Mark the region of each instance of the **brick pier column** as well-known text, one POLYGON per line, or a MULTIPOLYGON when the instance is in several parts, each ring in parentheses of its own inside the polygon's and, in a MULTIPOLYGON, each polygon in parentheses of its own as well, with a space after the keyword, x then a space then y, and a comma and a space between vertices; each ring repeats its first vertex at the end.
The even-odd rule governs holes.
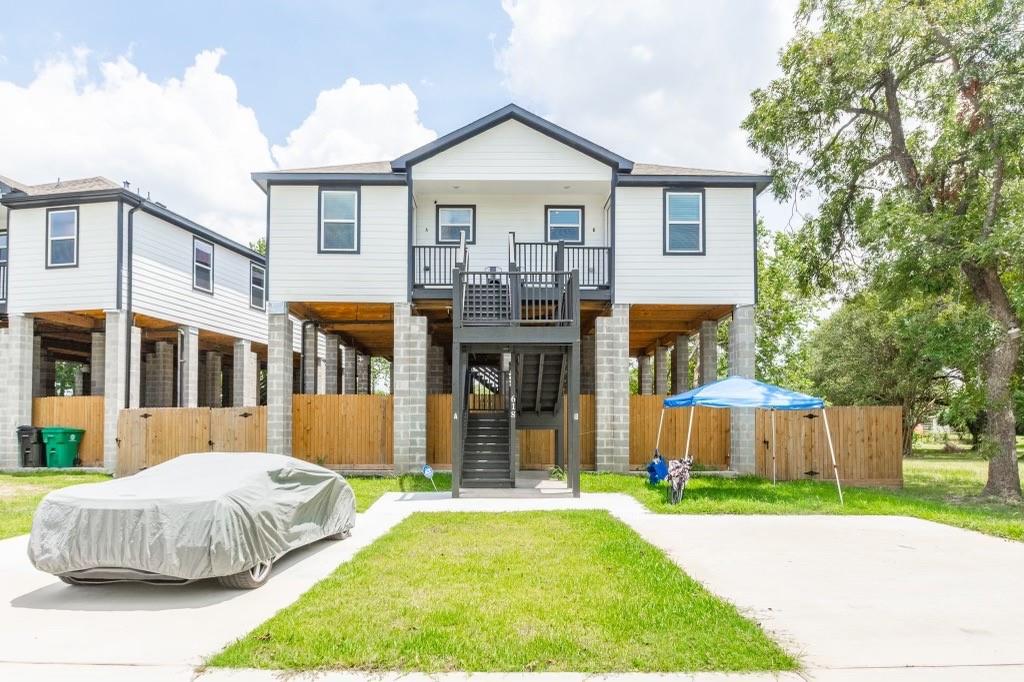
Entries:
POLYGON ((689 347, 690 338, 686 335, 678 335, 676 339, 672 354, 672 393, 676 394, 688 391, 690 388, 689 365, 690 348, 689 347))
POLYGON ((120 410, 126 406, 126 395, 125 390, 128 379, 127 374, 125 347, 126 343, 127 317, 124 311, 116 310, 108 310, 105 314, 105 362, 103 370, 104 384, 103 392, 104 398, 104 455, 103 460, 105 469, 115 472, 117 465, 117 427, 120 410))
POLYGON ((426 318, 412 315, 411 306, 403 303, 394 305, 394 354, 392 390, 394 403, 393 410, 393 430, 394 464, 396 472, 402 473, 419 470, 426 461, 426 411, 428 343, 426 318))
MULTIPOLYGON (((729 346, 728 350, 729 374, 753 379, 755 370, 755 326, 753 306, 735 306, 729 330, 729 346)), ((755 410, 751 408, 733 408, 730 412, 730 460, 731 468, 742 473, 755 473, 755 410)))
POLYGON ((339 339, 337 335, 327 334, 324 336, 325 342, 325 346, 323 362, 323 388, 322 392, 331 395, 335 395, 339 393, 339 339))
POLYGON ((718 348, 717 343, 718 321, 702 321, 699 333, 699 360, 698 364, 699 386, 718 380, 718 348))
POLYGON ((131 330, 131 340, 130 351, 131 355, 130 370, 128 373, 129 391, 128 408, 139 408, 141 404, 143 371, 142 360, 142 329, 138 327, 133 326, 131 330))
POLYGON ((251 350, 251 341, 239 339, 234 342, 233 348, 232 385, 232 406, 237 407, 257 406, 258 398, 258 361, 256 356, 251 350))
POLYGON ((370 385, 371 381, 371 372, 370 370, 371 356, 357 351, 356 356, 356 393, 361 394, 367 394, 372 393, 373 387, 370 385))
POLYGON ((104 332, 92 332, 91 337, 90 383, 90 395, 97 396, 104 396, 105 343, 104 332))
POLYGON ((667 395, 669 374, 668 359, 669 351, 668 347, 660 345, 656 346, 654 357, 654 393, 658 395, 667 395))
POLYGON ((614 304, 610 316, 598 317, 596 321, 595 362, 596 439, 596 465, 598 471, 611 471, 626 472, 629 468, 629 306, 624 304, 614 304))
POLYGON ((182 342, 178 350, 178 369, 180 373, 180 385, 178 399, 178 406, 190 408, 198 407, 199 401, 199 345, 198 328, 184 326, 180 328, 182 342))
POLYGON ((206 405, 212 408, 218 408, 223 406, 223 394, 224 390, 223 381, 223 370, 222 357, 220 353, 215 351, 207 351, 205 354, 205 373, 206 405))
POLYGON ((356 394, 356 388, 357 350, 352 346, 342 344, 341 349, 342 363, 341 392, 344 394, 356 394))
POLYGON ((272 453, 290 455, 292 451, 292 423, 293 367, 293 324, 287 313, 287 305, 282 304, 281 312, 272 312, 268 317, 269 338, 268 343, 267 384, 267 450, 272 453))
POLYGON ((11 315, 7 329, 0 329, 0 357, 4 358, 0 366, 0 427, 3 435, 0 439, 0 467, 15 467, 21 464, 15 432, 18 426, 31 424, 32 417, 34 337, 34 319, 29 315, 11 315))
POLYGON ((651 356, 642 353, 638 358, 638 392, 642 395, 649 395, 653 393, 653 381, 652 360, 651 356))

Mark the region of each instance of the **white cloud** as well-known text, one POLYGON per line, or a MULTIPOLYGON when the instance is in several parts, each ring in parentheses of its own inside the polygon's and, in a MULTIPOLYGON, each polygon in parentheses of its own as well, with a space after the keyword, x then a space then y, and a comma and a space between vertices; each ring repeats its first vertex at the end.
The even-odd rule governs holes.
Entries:
POLYGON ((380 84, 361 84, 356 78, 348 78, 340 88, 323 91, 318 95, 315 108, 302 124, 288 135, 286 145, 273 147, 273 156, 281 167, 304 167, 390 159, 435 139, 437 134, 423 126, 418 117, 418 100, 410 87, 404 83, 388 86, 380 84))
POLYGON ((322 92, 310 117, 289 136, 287 144, 271 148, 252 109, 240 104, 234 80, 219 71, 223 50, 202 51, 180 77, 157 83, 137 68, 126 55, 98 64, 84 47, 39 64, 34 79, 24 86, 0 79, 0 174, 31 184, 100 174, 118 182, 126 180, 176 211, 245 243, 264 233, 265 197, 250 180, 250 172, 276 168, 275 159, 286 165, 304 166, 389 158, 435 137, 418 122, 416 97, 406 85, 364 85, 349 79, 341 88, 322 92))
POLYGON ((796 0, 776 0, 767 3, 683 2, 668 0, 625 2, 618 0, 564 0, 556 3, 539 0, 503 0, 503 7, 513 24, 506 44, 499 48, 496 62, 508 91, 518 103, 634 160, 733 170, 762 171, 766 163, 749 150, 740 123, 750 109, 749 91, 767 83, 777 72, 777 53, 791 34, 796 0))

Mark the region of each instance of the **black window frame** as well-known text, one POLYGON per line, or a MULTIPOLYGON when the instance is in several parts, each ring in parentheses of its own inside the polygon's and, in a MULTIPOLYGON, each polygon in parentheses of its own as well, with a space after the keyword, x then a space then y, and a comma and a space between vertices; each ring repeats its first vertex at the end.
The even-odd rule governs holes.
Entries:
POLYGON ((360 186, 340 185, 322 185, 318 187, 317 220, 317 254, 326 254, 358 255, 361 251, 362 242, 361 238, 362 212, 361 190, 360 186), (324 248, 324 219, 323 215, 324 197, 324 192, 349 192, 355 194, 355 213, 354 236, 355 244, 353 249, 324 248))
POLYGON ((213 296, 215 289, 215 245, 210 241, 193 236, 192 257, 192 284, 193 290, 201 292, 213 296), (208 290, 197 285, 196 276, 196 271, 197 267, 207 267, 198 263, 196 257, 196 248, 199 243, 206 245, 210 248, 210 288, 208 290))
POLYGON ((476 243, 477 239, 477 205, 473 204, 435 204, 435 243, 439 245, 456 245, 461 243, 461 240, 449 240, 441 238, 440 229, 441 225, 440 218, 440 213, 442 209, 467 209, 471 210, 471 223, 470 228, 471 238, 467 239, 466 243, 471 245, 476 243))
MULTIPOLYGON (((545 241, 549 243, 556 243, 563 242, 567 244, 581 245, 585 244, 585 206, 581 205, 545 205, 544 210, 545 241), (580 232, 580 236, 579 240, 567 240, 561 239, 557 240, 551 239, 550 228, 551 230, 550 215, 551 210, 578 210, 580 214, 580 223, 579 228, 580 232)), ((565 226, 555 226, 558 227, 567 227, 565 226)))
MULTIPOLYGON (((80 213, 79 206, 69 206, 65 207, 55 207, 46 209, 45 256, 45 269, 58 269, 75 268, 79 267, 80 257, 80 213), (74 253, 74 260, 72 263, 57 264, 52 264, 52 255, 51 246, 52 242, 51 233, 51 215, 55 213, 73 213, 75 218, 74 253)), ((60 237, 57 239, 67 240, 67 237, 60 237)))
POLYGON ((255 310, 266 311, 267 304, 266 295, 266 267, 250 261, 249 299, 250 307, 255 310), (253 290, 255 286, 253 280, 255 270, 261 270, 263 275, 262 298, 262 305, 258 306, 253 304, 253 290))
POLYGON ((706 238, 706 225, 707 209, 705 188, 667 187, 663 189, 662 224, 663 255, 670 256, 706 256, 707 243, 706 238), (699 238, 699 250, 675 250, 669 249, 668 231, 670 224, 668 218, 668 202, 671 194, 686 194, 698 196, 700 201, 700 216, 698 232, 699 238))

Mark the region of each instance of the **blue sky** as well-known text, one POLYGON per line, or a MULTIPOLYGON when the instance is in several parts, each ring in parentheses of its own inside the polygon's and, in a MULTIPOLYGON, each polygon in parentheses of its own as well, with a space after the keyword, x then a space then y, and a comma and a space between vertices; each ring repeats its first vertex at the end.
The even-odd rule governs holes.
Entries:
MULTIPOLYGON (((87 3, 60 1, 9 4, 0 17, 0 173, 29 183, 90 174, 130 180, 180 211, 242 240, 260 231, 263 197, 247 178, 250 171, 391 158, 513 100, 634 160, 760 172, 765 164, 748 150, 739 124, 749 108, 749 92, 775 76, 777 52, 790 34, 794 0, 732 0, 715 4, 693 0, 516 0, 352 2, 347 1, 118 3, 93 0, 87 3)), ((789 210, 761 202, 775 229, 787 222, 789 210)))

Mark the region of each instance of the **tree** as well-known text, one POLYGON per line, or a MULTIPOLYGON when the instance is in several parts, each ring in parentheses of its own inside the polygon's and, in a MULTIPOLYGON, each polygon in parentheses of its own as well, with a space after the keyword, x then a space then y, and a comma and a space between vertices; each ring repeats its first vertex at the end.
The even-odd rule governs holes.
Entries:
POLYGON ((863 274, 865 264, 903 282, 908 291, 949 292, 965 286, 989 323, 975 343, 983 352, 981 371, 986 416, 981 450, 989 457, 987 493, 1013 499, 1022 497, 1015 453, 1015 422, 1011 391, 1021 352, 1020 309, 1008 294, 1008 280, 1024 252, 1024 182, 1021 157, 1024 144, 1024 51, 1022 44, 1023 0, 803 0, 796 16, 797 33, 781 54, 782 77, 752 94, 753 110, 744 122, 752 146, 770 160, 775 195, 785 198, 816 192, 822 200, 818 214, 804 224, 797 239, 805 259, 804 279, 829 288, 863 274))
POLYGON ((267 254, 267 243, 265 237, 259 237, 258 239, 249 243, 249 248, 254 251, 264 256, 268 255, 267 254))

